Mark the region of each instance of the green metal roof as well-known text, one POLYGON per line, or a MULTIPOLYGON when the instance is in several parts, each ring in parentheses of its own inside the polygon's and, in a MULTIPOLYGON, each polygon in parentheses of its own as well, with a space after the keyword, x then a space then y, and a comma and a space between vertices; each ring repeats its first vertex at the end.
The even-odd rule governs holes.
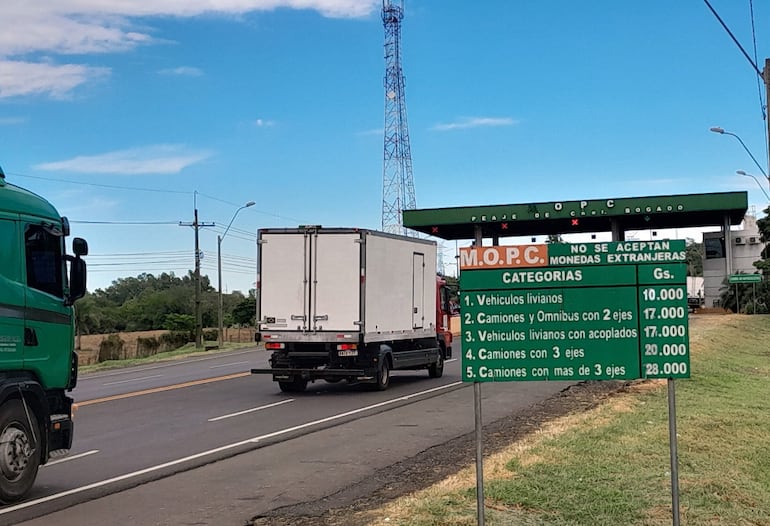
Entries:
POLYGON ((748 207, 748 193, 744 192, 733 192, 674 195, 571 201, 406 210, 402 213, 404 226, 442 239, 474 239, 476 226, 481 226, 483 237, 506 237, 611 231, 611 221, 617 222, 622 231, 635 230, 715 226, 722 226, 727 215, 731 224, 739 224, 743 219, 748 207))
POLYGON ((50 219, 58 224, 60 221, 60 216, 55 208, 47 201, 43 198, 29 191, 17 186, 3 181, 5 183, 0 185, 0 213, 19 214, 27 214, 50 219))

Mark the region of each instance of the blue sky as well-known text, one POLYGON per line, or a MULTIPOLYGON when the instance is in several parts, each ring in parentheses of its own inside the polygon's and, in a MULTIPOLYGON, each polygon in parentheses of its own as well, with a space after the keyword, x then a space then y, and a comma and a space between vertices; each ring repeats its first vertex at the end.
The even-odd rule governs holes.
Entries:
MULTIPOLYGON (((381 228, 384 97, 383 31, 379 0, 37 0, 3 0, 0 6, 0 162, 9 180, 49 198, 73 223, 73 233, 89 240, 89 290, 107 287, 115 278, 170 271, 183 276, 193 265, 193 231, 177 223, 191 222, 196 204, 201 222, 217 224, 200 230, 204 272, 216 286, 216 241, 240 205, 252 200, 257 204, 239 212, 223 243, 224 290, 247 290, 255 285, 255 231, 259 228, 314 224, 381 228)), ((767 155, 757 75, 702 1, 617 1, 407 0, 402 39, 407 106, 418 208, 552 201, 747 190, 750 202, 761 212, 765 198, 754 180, 734 174, 741 169, 764 178, 735 138, 708 132, 713 125, 738 134, 764 167, 767 155)), ((753 48, 749 0, 710 0, 751 56, 753 48)), ((770 6, 754 2, 759 68, 770 53, 767 30, 770 6)))

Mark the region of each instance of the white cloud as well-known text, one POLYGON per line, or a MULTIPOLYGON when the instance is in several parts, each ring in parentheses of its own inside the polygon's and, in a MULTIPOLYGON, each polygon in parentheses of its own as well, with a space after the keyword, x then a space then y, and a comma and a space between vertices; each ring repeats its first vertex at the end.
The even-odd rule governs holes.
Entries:
POLYGON ((45 63, 38 63, 0 60, 0 98, 5 98, 24 95, 43 94, 56 98, 66 98, 73 89, 88 81, 109 75, 110 70, 106 68, 97 68, 74 64, 56 65, 45 63))
POLYGON ((661 186, 682 185, 688 184, 692 180, 685 178, 659 178, 657 179, 641 179, 625 181, 626 184, 629 184, 645 186, 653 186, 657 187, 661 186))
POLYGON ((22 117, 0 117, 0 126, 11 125, 23 124, 23 123, 27 122, 27 119, 22 117))
POLYGON ((187 167, 210 157, 213 153, 206 151, 191 151, 181 145, 156 145, 147 147, 122 150, 91 156, 78 156, 68 160, 39 164, 34 168, 50 171, 61 171, 89 173, 131 175, 146 174, 177 174, 187 167))
POLYGON ((371 14, 380 4, 380 0, 163 0, 143 1, 109 0, 3 0, 0 9, 0 17, 3 21, 3 30, 0 34, 0 56, 15 56, 38 51, 66 54, 122 51, 154 40, 146 28, 136 28, 131 20, 135 18, 168 17, 186 18, 210 14, 240 14, 259 11, 269 11, 281 8, 316 10, 326 17, 347 18, 362 17, 371 14))
POLYGON ((483 127, 502 126, 509 126, 517 124, 519 121, 506 117, 499 118, 489 117, 463 117, 452 123, 443 123, 434 125, 432 129, 439 131, 446 131, 460 129, 483 127))
POLYGON ((79 216, 91 218, 106 214, 115 209, 121 203, 117 200, 98 195, 94 195, 93 188, 86 191, 82 190, 71 190, 59 192, 57 196, 52 197, 57 204, 58 210, 64 215, 71 218, 79 216))
POLYGON ((125 17, 85 11, 67 11, 66 7, 70 2, 62 1, 60 6, 45 8, 45 2, 38 2, 21 4, 22 0, 3 0, 0 14, 7 25, 0 34, 0 56, 8 57, 23 56, 30 53, 40 52, 60 54, 80 54, 113 52, 131 49, 140 44, 151 42, 152 36, 131 30, 130 23, 125 17))
POLYGON ((7 61, 15 58, 21 64, 32 64, 30 54, 62 55, 122 52, 159 41, 152 33, 154 29, 146 26, 152 17, 173 17, 186 18, 207 15, 236 15, 250 12, 274 10, 280 8, 314 10, 327 17, 354 18, 370 15, 380 4, 380 0, 155 0, 151 1, 119 0, 0 0, 0 19, 4 23, 0 35, 0 96, 44 94, 54 97, 63 97, 73 89, 93 77, 87 73, 98 69, 71 64, 47 65, 49 83, 44 82, 46 77, 30 69, 16 71, 17 75, 11 80, 5 72, 7 61), (28 73, 37 84, 36 89, 19 89, 29 81, 18 73, 28 73), (70 73, 70 85, 58 78, 53 78, 52 72, 70 73))
POLYGON ((260 127, 269 127, 275 125, 274 121, 261 119, 262 118, 259 118, 254 121, 255 126, 260 127))
POLYGON ((181 76, 185 76, 194 77, 203 75, 203 71, 201 69, 194 67, 182 66, 180 67, 160 70, 159 73, 163 75, 181 76))
POLYGON ((384 129, 382 128, 373 128, 375 129, 366 130, 358 132, 356 135, 361 136, 365 136, 378 135, 382 136, 384 133, 384 129))

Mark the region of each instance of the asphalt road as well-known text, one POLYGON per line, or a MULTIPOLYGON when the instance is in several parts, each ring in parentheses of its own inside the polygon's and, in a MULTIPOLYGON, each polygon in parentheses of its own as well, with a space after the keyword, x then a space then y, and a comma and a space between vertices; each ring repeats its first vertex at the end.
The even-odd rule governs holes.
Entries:
MULTIPOLYGON (((249 375, 250 368, 267 366, 267 352, 248 350, 82 377, 74 394, 78 404, 74 447, 69 456, 42 468, 35 487, 27 502, 0 508, 0 523, 38 525, 138 524, 242 524, 251 517, 281 506, 317 499, 363 482, 397 462, 473 430, 473 390, 461 381, 458 360, 447 362, 443 378, 429 379, 426 371, 394 373, 389 391, 379 392, 343 384, 314 383, 303 394, 282 394, 268 375, 249 375)), ((489 422, 539 401, 565 388, 566 383, 515 382, 484 386, 483 421, 489 422)))

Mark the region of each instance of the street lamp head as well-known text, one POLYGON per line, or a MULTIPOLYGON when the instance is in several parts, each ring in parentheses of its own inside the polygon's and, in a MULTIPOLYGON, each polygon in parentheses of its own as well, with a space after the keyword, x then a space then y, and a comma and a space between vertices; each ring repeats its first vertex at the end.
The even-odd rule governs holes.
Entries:
POLYGON ((736 174, 744 176, 748 176, 751 174, 746 174, 748 173, 742 170, 738 170, 737 169, 736 174))
POLYGON ((250 207, 256 204, 255 201, 249 201, 243 206, 246 207, 250 207))
POLYGON ((712 132, 723 134, 725 133, 725 130, 723 128, 719 127, 711 127, 710 130, 712 132))

